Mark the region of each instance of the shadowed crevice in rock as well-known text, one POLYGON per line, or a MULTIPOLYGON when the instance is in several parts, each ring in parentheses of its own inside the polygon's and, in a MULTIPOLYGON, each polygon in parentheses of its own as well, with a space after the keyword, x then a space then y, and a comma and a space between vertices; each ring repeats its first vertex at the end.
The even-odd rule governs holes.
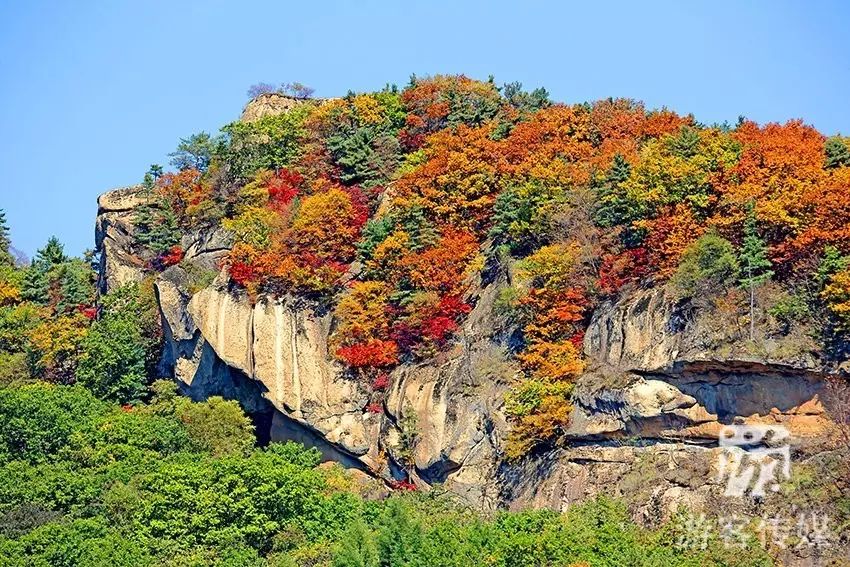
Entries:
POLYGON ((181 392, 196 401, 201 401, 213 396, 220 396, 226 399, 238 401, 248 413, 261 413, 270 412, 274 406, 269 402, 265 395, 267 391, 262 384, 250 378, 239 370, 230 367, 220 360, 209 344, 199 338, 201 342, 200 348, 201 354, 197 364, 197 369, 190 382, 177 381, 181 392))
POLYGON ((345 451, 338 446, 329 442, 318 432, 274 409, 272 416, 270 434, 270 442, 294 441, 309 447, 316 448, 321 453, 323 461, 330 461, 337 462, 346 468, 357 469, 372 475, 374 474, 357 456, 345 451))
POLYGON ((781 372, 758 365, 754 371, 748 372, 742 371, 739 365, 732 365, 727 369, 719 365, 713 364, 703 372, 698 371, 700 365, 688 365, 688 369, 677 375, 646 373, 642 374, 647 378, 660 380, 668 383, 687 395, 691 396, 710 413, 715 414, 722 423, 731 423, 736 416, 747 416, 777 409, 782 413, 792 412, 819 398, 822 392, 822 379, 811 373, 801 372, 781 372))

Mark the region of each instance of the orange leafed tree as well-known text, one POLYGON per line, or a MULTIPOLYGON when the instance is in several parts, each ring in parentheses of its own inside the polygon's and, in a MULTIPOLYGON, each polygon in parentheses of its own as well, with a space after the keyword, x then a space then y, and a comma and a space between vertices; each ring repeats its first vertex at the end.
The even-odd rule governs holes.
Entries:
POLYGON ((824 180, 824 136, 798 119, 782 125, 773 123, 761 127, 751 121, 744 121, 732 135, 742 146, 741 157, 731 172, 739 181, 720 188, 723 192, 717 224, 742 223, 748 202, 755 202, 757 216, 767 229, 766 236, 770 243, 776 243, 797 229, 801 220, 797 214, 798 207, 805 194, 824 180))
POLYGON ((213 197, 212 188, 209 182, 202 178, 201 172, 195 169, 186 169, 175 173, 165 173, 157 180, 156 191, 168 201, 183 226, 189 226, 201 220, 201 216, 204 203, 210 203, 213 197))
POLYGON ((636 223, 638 227, 647 230, 647 234, 644 244, 644 248, 647 252, 647 263, 654 268, 651 275, 660 280, 668 278, 675 272, 684 251, 706 231, 706 227, 695 218, 690 206, 681 203, 672 207, 665 208, 657 218, 636 223))
POLYGON ((845 167, 834 171, 821 183, 807 187, 804 191, 795 209, 795 216, 799 219, 800 227, 794 236, 777 246, 776 254, 779 261, 805 265, 810 264, 818 258, 826 246, 831 245, 846 254, 850 253, 850 168, 845 167))
POLYGON ((473 128, 460 124, 456 129, 445 129, 431 136, 423 149, 425 162, 403 176, 395 183, 395 194, 400 208, 420 205, 436 223, 473 231, 481 235, 489 224, 489 215, 500 187, 500 144, 491 139, 492 128, 488 126, 473 128))
POLYGON ((517 124, 503 144, 503 151, 505 158, 504 168, 506 173, 518 178, 535 178, 562 184, 581 184, 589 181, 590 169, 589 159, 595 151, 592 143, 590 113, 583 106, 572 106, 556 105, 536 112, 528 121, 517 124))
POLYGON ((403 258, 402 265, 406 268, 412 284, 419 289, 448 294, 459 294, 468 266, 478 253, 478 243, 471 233, 450 228, 446 228, 443 235, 434 246, 421 252, 409 255, 403 258))
POLYGON ((491 82, 483 82, 474 80, 462 75, 438 75, 430 78, 418 79, 402 93, 402 100, 408 112, 405 128, 400 133, 401 143, 409 149, 416 149, 421 147, 427 136, 449 126, 461 123, 469 125, 478 125, 492 118, 504 104, 495 85, 491 82))

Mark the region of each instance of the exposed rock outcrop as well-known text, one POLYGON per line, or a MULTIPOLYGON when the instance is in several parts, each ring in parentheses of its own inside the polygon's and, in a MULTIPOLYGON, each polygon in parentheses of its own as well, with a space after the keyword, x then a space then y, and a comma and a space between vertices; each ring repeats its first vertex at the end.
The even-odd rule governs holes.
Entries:
POLYGON ((306 99, 292 97, 281 93, 273 92, 261 94, 249 101, 244 108, 240 120, 244 122, 251 122, 267 116, 282 114, 290 110, 300 104, 304 103, 306 99))
MULTIPOLYGON (((95 247, 100 254, 100 276, 99 287, 104 293, 111 288, 128 283, 142 280, 153 255, 138 244, 134 220, 139 206, 146 205, 156 208, 156 200, 140 185, 112 190, 99 196, 95 230, 95 247)), ((232 246, 232 238, 225 230, 217 229, 197 230, 183 235, 179 243, 184 253, 184 259, 198 270, 218 270, 220 260, 232 246)))
POLYGON ((683 365, 695 362, 709 363, 714 360, 722 368, 745 368, 751 364, 767 367, 772 365, 804 371, 824 370, 816 354, 817 347, 811 339, 803 340, 796 336, 766 337, 754 342, 743 340, 734 327, 736 323, 725 316, 713 316, 710 309, 696 309, 690 303, 679 300, 663 286, 647 290, 637 290, 614 304, 607 304, 597 309, 585 335, 584 348, 585 354, 597 363, 620 369, 652 373, 675 372, 683 365))
POLYGON ((537 459, 526 462, 504 474, 502 499, 515 508, 530 506, 565 510, 572 504, 603 494, 641 503, 635 514, 651 521, 669 517, 679 506, 686 505, 694 509, 704 509, 707 503, 721 495, 724 487, 717 473, 716 465, 719 450, 673 444, 656 444, 644 447, 627 445, 613 446, 577 446, 557 449, 537 459))
MULTIPOLYGON (((444 358, 415 366, 403 366, 394 373, 384 416, 366 412, 369 396, 361 383, 346 374, 328 353, 331 315, 317 311, 316 306, 289 298, 279 301, 263 297, 253 305, 246 297, 230 293, 218 283, 192 296, 182 316, 164 314, 164 321, 176 330, 168 334, 178 342, 195 333, 225 366, 259 383, 261 396, 272 404, 283 417, 278 429, 286 429, 290 420, 302 425, 374 473, 390 475, 395 464, 402 461, 399 437, 401 422, 412 415, 419 435, 412 456, 417 477, 426 483, 441 482, 476 501, 487 499, 495 506, 497 495, 483 480, 495 475, 499 437, 506 426, 499 410, 508 375, 514 372, 502 349, 490 341, 485 321, 496 288, 485 288, 482 299, 464 326, 461 343, 444 358)), ((175 357, 175 376, 194 389, 198 380, 208 381, 203 349, 201 356, 175 357)), ((159 279, 158 287, 175 298, 174 284, 159 279)))
POLYGON ((223 362, 259 382, 263 388, 263 394, 277 409, 293 419, 316 430, 332 443, 355 455, 364 455, 371 447, 367 431, 370 427, 368 416, 364 419, 364 409, 368 400, 355 381, 343 375, 342 368, 329 357, 326 340, 329 334, 330 316, 317 314, 311 307, 288 299, 281 301, 264 298, 253 305, 244 297, 232 294, 217 287, 208 287, 194 296, 188 306, 188 311, 205 339, 223 362))
POLYGON ((617 434, 714 443, 723 423, 780 423, 797 436, 808 437, 820 434, 830 425, 819 398, 825 369, 809 342, 799 343, 797 337, 779 336, 753 343, 730 335, 726 330, 713 328, 710 313, 694 309, 678 300, 662 287, 638 292, 597 310, 585 335, 584 350, 591 363, 591 371, 580 380, 576 395, 577 407, 570 434, 575 437, 617 434))
MULTIPOLYGON (((197 274, 215 271, 231 243, 224 231, 203 231, 182 237, 185 261, 158 274, 156 284, 165 337, 161 371, 176 378, 185 393, 198 400, 214 394, 240 400, 249 412, 269 414, 272 438, 294 438, 319 446, 326 456, 378 476, 390 477, 403 461, 410 466, 413 479, 424 487, 437 483, 482 507, 545 505, 559 509, 599 492, 629 496, 640 509, 674 509, 680 502, 698 506, 715 498, 719 485, 709 479, 716 465, 718 431, 722 425, 734 422, 783 424, 798 438, 816 435, 828 426, 818 397, 826 369, 811 346, 777 336, 751 344, 734 340, 707 315, 682 303, 662 289, 639 290, 596 311, 583 343, 590 370, 576 384, 573 415, 564 445, 516 463, 505 463, 502 451, 509 428, 503 412, 504 394, 519 371, 508 355, 508 344, 497 334, 492 305, 505 282, 499 278, 473 287, 474 308, 463 324, 451 349, 427 361, 401 365, 392 374, 382 414, 368 412, 369 391, 335 361, 329 348, 334 324, 332 315, 316 304, 291 298, 260 297, 255 301, 229 289, 222 275, 211 283, 197 274), (412 447, 403 447, 402 430, 414 424, 417 439, 412 447), (651 491, 641 485, 640 475, 650 470, 656 479, 651 491)), ((105 194, 100 198, 96 240, 103 257, 103 289, 141 278, 145 259, 134 250, 133 208, 145 202, 137 187, 105 194)))
POLYGON ((148 202, 142 185, 126 188, 116 189, 100 195, 98 199, 98 210, 95 231, 95 245, 100 254, 100 289, 104 291, 111 287, 115 287, 134 281, 140 281, 143 277, 144 260, 135 253, 135 247, 133 218, 136 208, 148 202))
MULTIPOLYGON (((497 282, 482 287, 475 307, 458 333, 459 339, 453 350, 425 363, 400 367, 393 374, 393 387, 387 399, 387 412, 395 424, 400 424, 407 413, 414 412, 418 438, 412 454, 418 477, 429 483, 441 482, 448 488, 474 502, 489 506, 498 505, 497 488, 491 480, 496 473, 502 438, 508 428, 502 410, 504 393, 518 369, 508 359, 505 348, 492 339, 493 327, 491 318, 494 302, 500 288, 497 282)), ((397 429, 392 429, 385 444, 398 461, 397 429)))

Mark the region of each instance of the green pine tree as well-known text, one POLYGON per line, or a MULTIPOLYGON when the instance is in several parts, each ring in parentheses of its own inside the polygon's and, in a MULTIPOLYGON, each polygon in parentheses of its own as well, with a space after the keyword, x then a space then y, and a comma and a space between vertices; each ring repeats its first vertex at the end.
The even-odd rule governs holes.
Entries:
POLYGON ((55 236, 51 236, 43 249, 37 250, 35 262, 37 265, 42 266, 45 270, 49 270, 54 267, 67 261, 67 257, 64 251, 64 246, 55 236))
POLYGON ((361 238, 357 245, 358 257, 363 263, 371 259, 377 246, 383 242, 393 231, 396 225, 396 221, 390 214, 377 219, 370 219, 365 226, 362 232, 361 238))
POLYGON ((514 239, 511 228, 522 222, 527 224, 530 219, 530 212, 529 207, 524 207, 522 202, 516 190, 512 186, 499 193, 494 204, 493 213, 493 225, 490 231, 489 235, 497 246, 507 246, 510 251, 516 252, 522 249, 527 243, 519 242, 514 239))
POLYGON ((677 137, 670 139, 669 146, 673 153, 684 158, 689 158, 694 156, 697 152, 700 140, 698 131, 694 127, 683 126, 680 131, 677 137))
POLYGON ((829 245, 824 247, 823 256, 822 256, 815 273, 815 281, 817 285, 817 292, 819 293, 834 274, 842 271, 850 265, 850 257, 845 255, 835 246, 829 245))
POLYGON ((598 225, 604 227, 609 227, 628 225, 633 219, 638 217, 641 212, 636 209, 636 204, 631 202, 623 188, 623 184, 627 181, 630 175, 631 167, 623 155, 617 154, 614 158, 611 167, 605 176, 603 184, 599 189, 599 206, 595 215, 595 220, 598 225))
POLYGON ((380 566, 377 547, 372 534, 362 520, 356 519, 349 527, 343 537, 339 551, 334 559, 334 567, 376 567, 380 566))
POLYGON ((24 275, 21 284, 21 298, 26 301, 30 301, 42 305, 46 305, 49 300, 49 284, 47 272, 33 260, 28 268, 25 269, 24 275))
POLYGON ((10 233, 6 218, 5 211, 0 208, 0 265, 14 265, 14 259, 11 253, 11 242, 10 233))
POLYGON ((538 88, 530 92, 523 91, 521 82, 505 83, 502 88, 503 97, 514 107, 521 112, 532 113, 551 104, 548 93, 545 88, 538 88))
POLYGON ((81 346, 82 352, 77 370, 77 380, 99 397, 121 403, 138 401, 144 395, 148 379, 146 357, 153 344, 144 327, 150 319, 150 314, 141 295, 137 283, 120 288, 102 297, 101 308, 102 316, 92 325, 81 346))
POLYGON ((398 140, 394 134, 383 132, 380 125, 373 127, 346 128, 327 139, 327 146, 333 159, 339 167, 340 180, 347 185, 357 185, 368 188, 386 183, 399 164, 400 150, 398 140))
POLYGON ((189 169, 195 169, 201 172, 205 172, 209 167, 218 144, 220 141, 204 131, 186 138, 181 138, 176 151, 169 154, 171 161, 169 163, 181 171, 189 169))
POLYGON ((44 247, 38 250, 35 257, 26 271, 23 278, 21 290, 21 296, 25 300, 44 305, 48 304, 50 300, 50 289, 51 281, 55 281, 59 275, 58 270, 68 259, 64 252, 64 247, 56 237, 52 236, 44 247))
POLYGON ((759 236, 757 230, 757 218, 754 204, 751 200, 747 206, 747 215, 744 227, 744 235, 743 244, 739 254, 742 277, 739 281, 741 285, 749 289, 750 299, 750 339, 754 340, 754 325, 755 287, 771 279, 773 275, 772 263, 767 256, 767 247, 764 241, 759 236))
POLYGON ((380 565, 384 567, 421 565, 420 556, 424 536, 422 526, 412 517, 402 501, 395 499, 388 501, 381 523, 381 530, 378 536, 378 545, 380 556, 380 565))
POLYGON ((141 244, 156 254, 162 254, 180 242, 180 232, 176 215, 165 199, 157 199, 154 193, 157 179, 164 173, 161 166, 153 164, 145 175, 142 184, 147 197, 147 202, 136 208, 134 213, 133 222, 136 232, 136 240, 141 244))
POLYGON ((824 147, 825 157, 825 168, 833 168, 845 166, 850 166, 850 150, 845 139, 838 137, 834 137, 827 140, 824 147))
POLYGON ((565 192, 560 188, 537 182, 528 182, 518 186, 509 186, 497 196, 493 209, 493 225, 489 233, 495 247, 506 247, 513 255, 523 255, 530 252, 546 243, 551 235, 552 223, 552 212, 558 209, 558 204, 565 201, 565 192))
POLYGON ((93 273, 89 264, 85 260, 73 259, 59 266, 57 277, 59 282, 60 296, 56 311, 63 312, 75 309, 80 305, 88 306, 94 302, 94 290, 93 273))
POLYGON ((418 251, 428 247, 436 242, 438 238, 438 234, 433 224, 428 220, 423 208, 419 206, 415 206, 408 209, 401 214, 399 219, 402 229, 410 236, 410 246, 411 250, 418 251))
POLYGON ((166 252, 180 241, 180 233, 176 215, 168 204, 163 201, 159 205, 145 204, 137 208, 134 215, 133 223, 136 229, 136 238, 138 242, 156 254, 161 254, 166 252))

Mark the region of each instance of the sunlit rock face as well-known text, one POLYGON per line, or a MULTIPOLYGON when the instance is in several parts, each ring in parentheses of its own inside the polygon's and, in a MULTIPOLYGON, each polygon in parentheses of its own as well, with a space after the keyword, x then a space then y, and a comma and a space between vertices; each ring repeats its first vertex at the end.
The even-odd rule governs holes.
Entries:
POLYGON ((799 437, 815 437, 830 426, 820 399, 826 369, 814 354, 814 344, 796 342, 798 337, 782 337, 751 343, 730 337, 726 330, 716 326, 708 313, 690 310, 663 288, 640 291, 597 310, 585 336, 585 354, 591 362, 590 371, 580 380, 576 398, 578 409, 573 425, 576 435, 613 433, 714 443, 723 423, 779 423, 799 437))
POLYGON ((141 185, 109 191, 100 195, 97 202, 98 208, 95 230, 96 247, 100 253, 100 278, 99 287, 104 290, 142 279, 145 259, 136 252, 133 218, 137 207, 147 203, 148 200, 141 185))
POLYGON ((289 96, 279 93, 272 92, 262 94, 254 98, 246 104, 241 115, 240 120, 244 122, 249 122, 257 120, 267 116, 272 116, 282 114, 305 102, 305 100, 289 96))

